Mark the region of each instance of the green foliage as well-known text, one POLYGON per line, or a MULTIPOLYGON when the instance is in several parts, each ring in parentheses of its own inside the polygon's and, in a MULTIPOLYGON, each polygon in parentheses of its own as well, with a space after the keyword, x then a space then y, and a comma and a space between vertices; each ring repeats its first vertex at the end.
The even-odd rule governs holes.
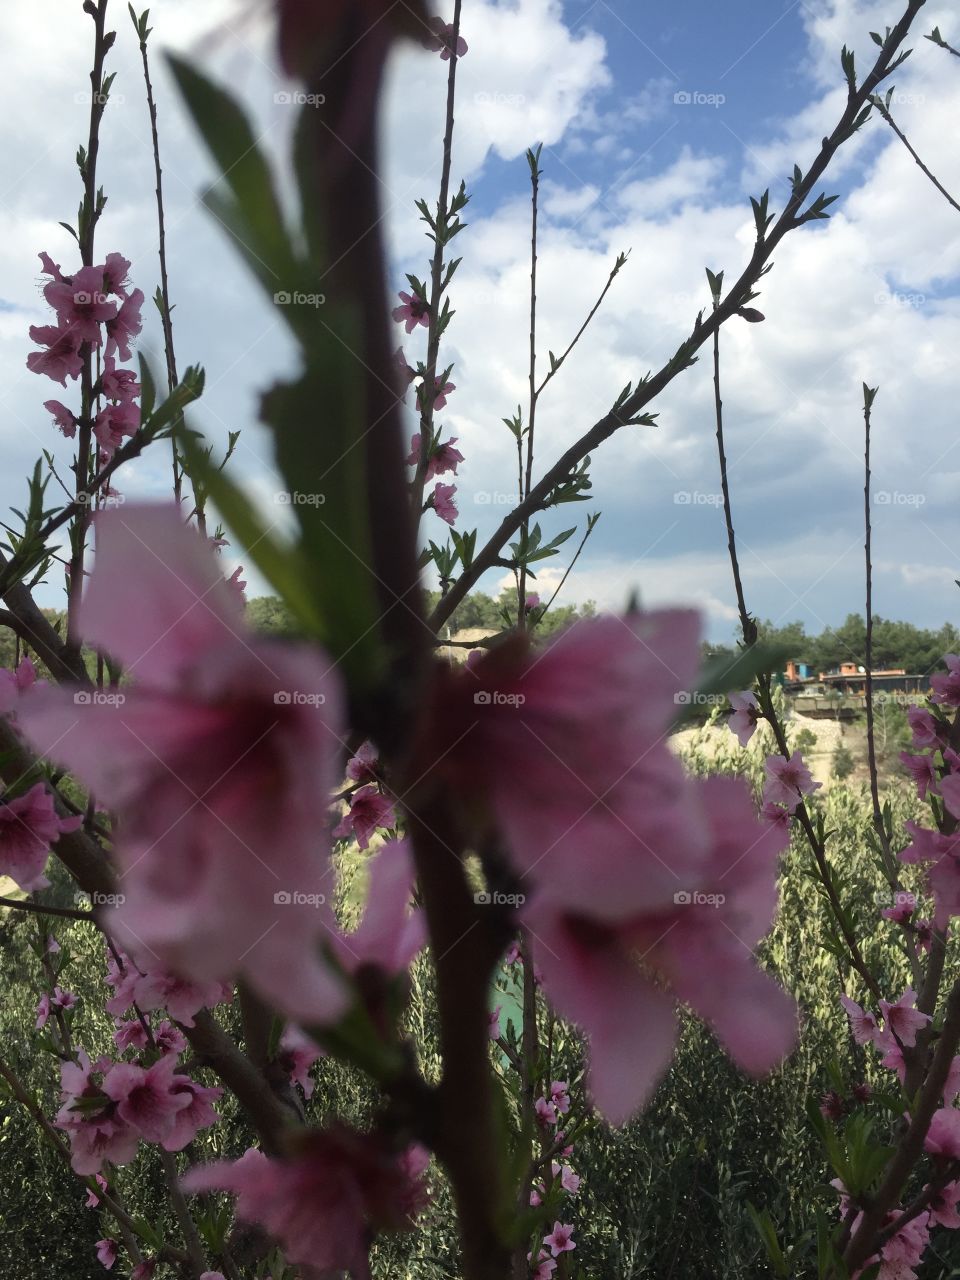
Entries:
POLYGON ((833 754, 832 761, 832 768, 834 776, 841 781, 847 778, 853 771, 855 764, 853 755, 849 748, 839 743, 833 754))
MULTIPOLYGON (((936 631, 914 627, 912 623, 874 618, 872 645, 874 670, 903 667, 909 674, 923 674, 941 667, 944 654, 954 651, 960 639, 957 628, 948 623, 936 631)), ((866 624, 862 615, 851 613, 839 627, 825 629, 819 636, 808 636, 801 620, 778 627, 767 621, 759 624, 760 638, 772 643, 783 644, 796 660, 812 664, 817 672, 826 671, 844 662, 866 663, 866 624)))

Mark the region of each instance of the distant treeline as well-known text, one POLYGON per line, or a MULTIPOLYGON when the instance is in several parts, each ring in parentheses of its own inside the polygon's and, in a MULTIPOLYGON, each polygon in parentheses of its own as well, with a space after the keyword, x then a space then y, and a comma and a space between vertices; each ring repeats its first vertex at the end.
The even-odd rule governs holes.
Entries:
MULTIPOLYGON (((943 665, 944 654, 960 652, 960 633, 953 624, 946 623, 937 630, 919 628, 908 622, 895 621, 874 617, 872 647, 874 669, 904 668, 909 674, 924 674, 943 665)), ((866 665, 866 624, 863 615, 851 613, 840 627, 824 629, 819 635, 807 635, 803 621, 795 621, 779 627, 768 621, 758 623, 762 640, 783 645, 797 662, 810 664, 817 674, 828 671, 844 662, 866 665)), ((713 651, 723 653, 733 651, 722 647, 713 651)))
MULTIPOLYGON (((873 669, 903 668, 909 673, 924 673, 941 666, 945 653, 960 652, 960 631, 948 622, 937 630, 917 628, 912 623, 875 618, 873 629, 873 669)), ((760 638, 784 646, 796 661, 810 664, 819 673, 850 661, 865 665, 866 631, 864 616, 851 613, 840 627, 826 629, 818 635, 807 635, 803 621, 795 621, 779 627, 767 620, 759 623, 760 638)), ((472 629, 501 630, 504 626, 503 610, 515 620, 516 594, 505 590, 498 599, 478 592, 460 604, 443 630, 444 635, 472 629)), ((248 618, 254 629, 277 634, 292 634, 296 629, 288 610, 277 597, 263 596, 248 601, 248 618)), ((595 614, 595 605, 589 601, 580 606, 553 606, 537 631, 544 637, 580 618, 595 614)), ((0 628, 0 666, 9 668, 14 660, 14 635, 8 628, 0 628)), ((64 612, 45 608, 44 615, 63 633, 64 612)), ((703 646, 712 655, 734 654, 733 646, 703 646)), ((428 593, 428 605, 431 609, 439 599, 438 593, 428 593)))

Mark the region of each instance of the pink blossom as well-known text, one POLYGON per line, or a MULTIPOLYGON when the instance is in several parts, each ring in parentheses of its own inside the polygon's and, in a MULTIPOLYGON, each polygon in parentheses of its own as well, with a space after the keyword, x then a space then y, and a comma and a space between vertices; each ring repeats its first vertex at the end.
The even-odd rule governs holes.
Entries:
POLYGON ((581 1179, 570 1167, 554 1161, 552 1165, 552 1171, 555 1179, 559 1174, 562 1189, 572 1196, 578 1196, 581 1179))
POLYGON ((103 1090, 117 1105, 117 1113, 122 1121, 139 1132, 147 1141, 165 1143, 175 1128, 177 1113, 191 1104, 191 1097, 188 1091, 172 1087, 177 1063, 172 1056, 164 1056, 148 1069, 129 1063, 114 1063, 104 1077, 103 1090))
MULTIPOLYGON (((557 1267, 557 1262, 547 1251, 541 1250, 538 1259, 536 1267, 532 1274, 532 1280, 551 1280, 557 1267)), ((532 1261, 532 1255, 528 1254, 528 1261, 532 1261)))
POLYGON ((104 362, 104 371, 101 377, 101 387, 104 395, 110 400, 121 402, 129 401, 139 397, 141 390, 141 386, 134 371, 126 369, 117 369, 114 357, 108 355, 104 362))
POLYGON ((105 352, 106 356, 110 356, 116 351, 122 360, 127 360, 131 358, 130 342, 139 334, 142 326, 141 309, 144 298, 143 292, 139 289, 135 289, 124 299, 117 315, 105 322, 107 341, 105 352))
POLYGON ((80 340, 73 329, 47 325, 48 326, 30 326, 29 333, 31 340, 46 348, 46 351, 33 352, 27 356, 27 367, 33 372, 47 376, 65 387, 67 378, 76 379, 84 366, 79 354, 80 340))
POLYGON ((940 744, 940 735, 937 721, 928 709, 910 705, 907 710, 907 719, 912 731, 914 746, 922 748, 937 748, 940 744))
POLYGON ((130 1276, 130 1280, 152 1280, 156 1269, 157 1264, 156 1260, 144 1260, 136 1265, 131 1272, 130 1276))
POLYGON ((417 376, 416 371, 407 363, 402 346, 397 349, 393 359, 393 363, 399 386, 399 394, 404 398, 407 389, 417 376))
MULTIPOLYGON (((100 1198, 93 1188, 88 1188, 85 1207, 94 1208, 100 1204, 100 1198)), ((108 1189, 108 1184, 106 1179, 102 1175, 98 1173, 95 1178, 98 1189, 105 1191, 108 1189)))
POLYGON ((541 1097, 536 1100, 534 1109, 538 1121, 543 1127, 557 1125, 559 1119, 556 1106, 552 1101, 548 1101, 545 1097, 541 1097))
POLYGON ((766 801, 762 806, 760 813, 761 818, 768 822, 773 826, 789 837, 791 811, 781 805, 766 801))
POLYGON ((916 992, 908 988, 896 1003, 892 1004, 884 1000, 880 1000, 880 1007, 885 1024, 885 1035, 892 1032, 903 1047, 915 1047, 917 1032, 928 1025, 931 1019, 928 1015, 915 1010, 916 992))
POLYGON ((415 877, 412 853, 406 841, 387 841, 370 862, 369 887, 364 913, 358 928, 350 933, 335 932, 329 940, 346 971, 356 974, 361 968, 376 969, 392 978, 406 972, 413 958, 426 943, 426 931, 422 912, 410 910, 415 877))
POLYGON ((699 622, 696 613, 667 612, 584 619, 536 649, 527 635, 518 635, 493 650, 479 651, 470 668, 446 667, 437 681, 423 768, 430 766, 458 798, 482 793, 505 839, 513 866, 520 874, 539 873, 538 890, 562 902, 583 901, 623 915, 641 901, 672 905, 679 877, 658 851, 678 848, 695 865, 710 844, 698 805, 690 802, 693 785, 665 744, 667 730, 676 713, 675 689, 692 685, 699 662, 699 622))
POLYGON ((929 1154, 951 1160, 960 1159, 960 1112, 952 1106, 945 1106, 934 1112, 924 1143, 924 1149, 929 1154))
POLYGON ((49 993, 43 993, 38 1003, 36 1011, 36 1016, 35 1029, 40 1030, 45 1027, 51 1013, 51 1003, 49 993))
POLYGON ((114 655, 135 677, 122 705, 76 704, 69 688, 35 691, 19 713, 25 734, 38 752, 51 754, 121 816, 112 853, 123 878, 125 902, 109 913, 111 933, 124 944, 148 948, 159 962, 192 982, 216 982, 238 972, 283 1012, 321 1022, 336 1018, 345 1006, 346 994, 314 946, 332 923, 332 909, 320 909, 331 870, 317 839, 318 818, 340 768, 340 692, 329 663, 319 651, 267 640, 246 628, 241 603, 223 580, 216 557, 170 506, 129 506, 96 515, 97 557, 79 612, 80 631, 90 643, 114 655), (291 700, 289 689, 311 697, 291 700))
POLYGON ((766 762, 767 781, 764 793, 764 802, 781 804, 791 810, 795 809, 801 798, 820 788, 822 784, 814 781, 799 752, 795 751, 788 761, 781 756, 770 756, 766 762))
POLYGON ((517 940, 510 943, 502 962, 505 967, 510 967, 518 962, 522 962, 522 954, 517 940))
POLYGON ((47 886, 49 882, 43 873, 51 845, 56 842, 61 834, 76 831, 83 821, 80 817, 65 819, 59 817, 55 810, 53 797, 43 783, 37 783, 25 793, 16 797, 3 797, 0 801, 0 873, 13 879, 23 891, 30 892, 47 886))
POLYGON ((115 1264, 118 1256, 118 1246, 116 1241, 110 1238, 104 1238, 95 1243, 97 1258, 101 1265, 107 1270, 111 1270, 115 1264))
POLYGON ((453 527, 459 514, 453 499, 457 489, 455 485, 449 485, 437 482, 428 504, 432 506, 438 516, 453 527))
MULTIPOLYGON (((439 376, 434 381, 434 397, 432 406, 435 411, 441 411, 447 405, 447 395, 456 390, 456 385, 448 382, 444 384, 439 376)), ((422 412, 426 411, 430 406, 426 401, 426 382, 424 381, 418 389, 417 400, 422 412)))
POLYGON ((932 700, 937 704, 960 708, 960 655, 949 654, 943 659, 948 669, 947 673, 936 673, 931 676, 930 683, 933 690, 932 700))
POLYGON ((282 1034, 279 1046, 278 1062, 291 1081, 300 1085, 306 1098, 311 1098, 316 1084, 310 1075, 310 1070, 317 1061, 324 1056, 324 1050, 299 1028, 293 1024, 288 1024, 282 1034))
POLYGON ((356 755, 349 760, 346 769, 347 776, 352 780, 364 784, 378 781, 377 765, 378 757, 377 750, 371 742, 366 742, 359 749, 356 755))
POLYGON ((97 1174, 106 1160, 118 1165, 128 1163, 135 1158, 140 1134, 119 1116, 116 1106, 103 1091, 102 1085, 105 1073, 113 1066, 108 1058, 100 1058, 93 1064, 83 1049, 78 1051, 78 1062, 64 1062, 61 1066, 62 1103, 55 1124, 69 1134, 71 1148, 71 1167, 82 1176, 97 1174), (81 1110, 75 1107, 81 1098, 86 1105, 81 1110), (89 1105, 99 1100, 103 1105, 99 1108, 89 1105))
POLYGON ((99 347, 102 340, 101 325, 116 318, 118 311, 117 305, 105 291, 104 267, 83 266, 68 280, 53 280, 44 287, 44 297, 56 313, 59 325, 73 333, 80 342, 99 347))
POLYGON ((77 999, 75 995, 56 986, 50 1001, 51 1009, 62 1010, 70 1010, 76 1007, 77 1003, 77 999))
MULTIPOLYGON (((437 476, 449 472, 457 473, 458 464, 464 461, 464 457, 460 451, 453 447, 459 438, 452 438, 444 442, 435 444, 431 450, 424 475, 424 480, 428 482, 437 476)), ((406 459, 407 465, 416 466, 420 463, 422 451, 420 432, 411 437, 411 452, 406 459)))
POLYGON ((359 1280, 370 1280, 366 1244, 371 1230, 402 1230, 408 1228, 426 1200, 422 1178, 428 1154, 419 1148, 408 1149, 403 1158, 395 1156, 378 1135, 357 1133, 340 1126, 302 1137, 296 1157, 280 1162, 251 1149, 239 1161, 215 1164, 191 1170, 182 1181, 189 1191, 225 1190, 237 1195, 236 1214, 240 1220, 259 1224, 278 1240, 289 1262, 332 1271, 348 1270, 359 1280))
POLYGON ((44 402, 44 407, 52 414, 56 426, 60 428, 63 435, 68 438, 74 438, 76 434, 77 420, 71 410, 55 399, 44 402))
POLYGON ((405 322, 406 331, 409 335, 418 324, 425 327, 429 327, 430 312, 428 304, 423 297, 416 293, 410 294, 400 290, 399 296, 402 301, 401 305, 392 310, 393 319, 398 322, 405 322))
POLYGON ((570 1101, 568 1090, 567 1082, 563 1081, 553 1081, 550 1087, 550 1099, 555 1105, 559 1114, 568 1114, 570 1107, 570 1101))
POLYGON ((877 1048, 883 1055, 880 1060, 881 1066, 895 1072, 901 1084, 905 1083, 906 1071, 906 1065, 902 1049, 889 1033, 879 1032, 875 1043, 877 1048))
POLYGON ((900 890, 896 893, 894 906, 881 910, 881 917, 902 925, 908 923, 917 908, 917 900, 914 894, 900 890))
POLYGON ((544 1238, 544 1243, 551 1251, 554 1257, 559 1257, 562 1253, 574 1250, 576 1245, 572 1238, 573 1230, 572 1226, 555 1221, 552 1233, 544 1238))
POLYGON ((936 786, 938 775, 932 758, 929 754, 919 755, 914 755, 907 752, 900 752, 900 759, 912 777, 917 787, 919 799, 923 802, 926 798, 928 788, 936 786))
POLYGON ((952 1229, 960 1228, 960 1213, 958 1213, 958 1201, 960 1201, 960 1180, 953 1180, 934 1193, 929 1202, 930 1221, 931 1225, 940 1225, 952 1229))
POLYGON ((443 22, 442 18, 436 17, 430 23, 433 34, 423 37, 423 45, 427 50, 440 53, 442 60, 450 60, 454 50, 458 58, 466 54, 468 50, 468 45, 462 36, 458 36, 454 45, 454 28, 453 24, 443 22))
POLYGON ((819 1106, 819 1110, 824 1118, 835 1122, 841 1120, 846 1113, 846 1107, 843 1098, 834 1090, 829 1090, 822 1096, 819 1106))
POLYGON ((777 900, 775 856, 780 844, 775 830, 758 825, 747 789, 737 780, 712 777, 700 783, 705 825, 713 843, 699 868, 698 893, 678 892, 669 906, 641 899, 650 893, 650 884, 622 883, 620 908, 607 907, 602 890, 595 894, 604 910, 595 910, 587 897, 572 907, 555 904, 540 892, 523 914, 534 935, 543 943, 539 950, 547 996, 560 1014, 583 1027, 590 1037, 590 1084, 596 1106, 613 1123, 620 1123, 645 1102, 668 1065, 677 1035, 675 1003, 685 1003, 706 1020, 736 1062, 750 1074, 761 1075, 780 1062, 797 1038, 795 1002, 752 963, 751 951, 773 921, 777 900), (630 893, 636 905, 629 916, 630 893))
POLYGON ((502 1005, 497 1005, 495 1009, 488 1012, 488 1030, 489 1038, 495 1041, 499 1039, 502 1033, 501 1028, 501 1021, 502 1005))
MULTIPOLYGON (((960 773, 952 772, 943 777, 940 781, 940 789, 946 808, 953 817, 960 818, 960 773)), ((921 799, 925 798, 921 794, 921 799)))
POLYGON ((903 824, 913 838, 911 844, 899 853, 899 858, 906 863, 930 863, 927 869, 927 881, 935 902, 934 924, 939 928, 945 928, 951 916, 960 914, 960 833, 956 832, 946 835, 919 826, 910 820, 903 824))
POLYGON ((380 828, 392 828, 396 826, 397 820, 392 800, 381 792, 377 786, 370 785, 354 793, 350 798, 348 811, 333 830, 333 836, 341 838, 348 838, 354 834, 361 849, 366 849, 373 834, 380 828))
POLYGON ((212 1126, 220 1118, 212 1103, 224 1093, 220 1087, 202 1087, 183 1074, 177 1074, 172 1077, 172 1096, 182 1101, 186 1099, 187 1105, 180 1108, 175 1114, 172 1128, 162 1140, 163 1149, 172 1152, 181 1151, 192 1142, 200 1130, 212 1126))
POLYGON ((868 1009, 860 1009, 859 1005, 848 996, 841 992, 840 1003, 846 1011, 847 1016, 850 1020, 850 1029, 857 1044, 867 1044, 877 1038, 879 1027, 877 1020, 868 1009))
POLYGON ((93 431, 102 451, 109 457, 122 445, 124 438, 134 436, 140 425, 140 407, 134 402, 123 402, 116 404, 109 404, 97 414, 94 422, 93 431))
POLYGON ((745 748, 755 732, 760 715, 759 705, 755 696, 752 692, 746 691, 741 693, 732 693, 727 696, 733 711, 728 722, 728 727, 736 735, 741 746, 745 748))

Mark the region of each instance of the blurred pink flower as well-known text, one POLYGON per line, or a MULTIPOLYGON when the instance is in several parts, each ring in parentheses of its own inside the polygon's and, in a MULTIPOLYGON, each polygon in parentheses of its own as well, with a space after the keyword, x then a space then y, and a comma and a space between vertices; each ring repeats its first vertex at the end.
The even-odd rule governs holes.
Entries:
POLYGON ((728 721, 728 727, 736 735, 741 746, 745 748, 754 733, 760 716, 759 705, 755 696, 752 692, 747 691, 740 693, 731 693, 727 696, 733 711, 728 721))
POLYGON ((296 1157, 276 1161, 251 1148, 236 1163, 223 1162, 191 1170, 182 1181, 189 1191, 225 1190, 237 1195, 236 1214, 240 1220, 259 1224, 280 1242, 288 1262, 333 1271, 349 1270, 358 1280, 370 1280, 367 1250, 370 1230, 402 1230, 408 1228, 426 1201, 422 1178, 428 1157, 421 1148, 410 1148, 401 1158, 391 1153, 382 1139, 339 1126, 301 1138, 296 1157))
POLYGON ((109 913, 111 933, 124 945, 149 949, 162 965, 191 981, 211 983, 242 972, 262 995, 290 1016, 329 1022, 345 1008, 346 994, 314 946, 332 922, 332 909, 322 907, 331 874, 329 856, 316 837, 325 801, 339 774, 341 698, 331 665, 318 650, 267 640, 247 629, 240 600, 224 581, 215 555, 171 506, 133 506, 97 514, 97 558, 78 616, 85 640, 118 658, 135 680, 116 701, 83 699, 64 687, 33 692, 18 712, 24 734, 40 754, 49 753, 121 816, 113 853, 121 874, 125 901, 109 913))

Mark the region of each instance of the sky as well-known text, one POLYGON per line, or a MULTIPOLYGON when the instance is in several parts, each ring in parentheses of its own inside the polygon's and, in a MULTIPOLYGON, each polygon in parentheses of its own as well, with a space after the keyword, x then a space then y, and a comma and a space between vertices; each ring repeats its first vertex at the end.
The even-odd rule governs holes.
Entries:
MULTIPOLYGON (((686 0, 667 6, 629 0, 464 0, 453 174, 472 193, 441 362, 454 364, 455 390, 439 419, 466 457, 457 477, 460 529, 490 533, 512 500, 515 448, 502 420, 526 400, 530 230, 528 147, 543 143, 538 304, 541 356, 564 349, 591 309, 620 250, 631 254, 599 315, 539 404, 535 476, 607 411, 622 387, 665 363, 709 301, 704 267, 739 276, 755 238, 749 197, 769 187, 773 212, 782 207, 794 162, 806 170, 844 107, 840 46, 852 46, 863 70, 877 51, 868 34, 898 21, 899 0, 686 0)), ((824 185, 838 199, 832 219, 789 234, 762 284, 763 324, 728 323, 721 334, 723 395, 730 482, 748 607, 757 615, 819 631, 864 607, 862 382, 880 388, 874 411, 874 611, 929 627, 958 622, 960 330, 960 220, 878 116, 840 154, 824 185)), ((208 388, 191 421, 217 444, 241 429, 232 474, 281 523, 269 438, 256 420, 259 393, 297 364, 282 323, 198 198, 215 177, 161 60, 163 46, 184 53, 242 97, 283 182, 293 112, 273 55, 269 6, 262 0, 157 0, 151 10, 178 364, 203 364, 208 388)), ((74 218, 80 190, 73 156, 86 128, 83 98, 92 25, 77 0, 53 0, 61 37, 55 42, 22 6, 6 18, 0 65, 9 103, 0 120, 4 165, 0 183, 0 509, 23 506, 26 475, 44 448, 53 451, 62 475, 71 453, 41 404, 63 390, 26 370, 29 325, 47 323, 36 254, 45 249, 69 272, 73 243, 57 223, 74 218)), ((655 405, 657 427, 625 427, 593 457, 593 500, 542 517, 547 535, 602 513, 561 599, 620 609, 635 591, 646 605, 695 604, 714 642, 734 637, 736 612, 719 495, 710 358, 679 376, 655 405)), ((413 46, 397 50, 389 67, 382 114, 384 211, 395 288, 425 273, 429 248, 413 200, 437 198, 447 64, 413 46)), ((132 259, 131 278, 151 297, 158 281, 152 162, 138 51, 125 4, 109 5, 119 37, 108 66, 117 74, 103 132, 100 173, 108 198, 97 244, 132 259)), ((960 193, 960 154, 952 143, 960 107, 960 63, 922 37, 935 26, 960 45, 960 23, 945 4, 929 0, 915 29, 913 57, 894 75, 893 115, 946 188, 960 193)), ((123 470, 117 484, 129 499, 168 496, 170 461, 164 444, 123 470)), ((141 346, 159 373, 163 360, 159 319, 148 302, 141 346)), ((553 588, 570 565, 563 553, 538 574, 541 592, 553 588)), ((425 357, 425 341, 398 328, 409 362, 425 357)), ((446 528, 428 512, 423 532, 436 540, 446 528)), ((481 581, 494 594, 505 580, 501 569, 481 581)), ((42 602, 61 600, 53 578, 42 602)), ((231 547, 228 568, 244 559, 231 547)))

